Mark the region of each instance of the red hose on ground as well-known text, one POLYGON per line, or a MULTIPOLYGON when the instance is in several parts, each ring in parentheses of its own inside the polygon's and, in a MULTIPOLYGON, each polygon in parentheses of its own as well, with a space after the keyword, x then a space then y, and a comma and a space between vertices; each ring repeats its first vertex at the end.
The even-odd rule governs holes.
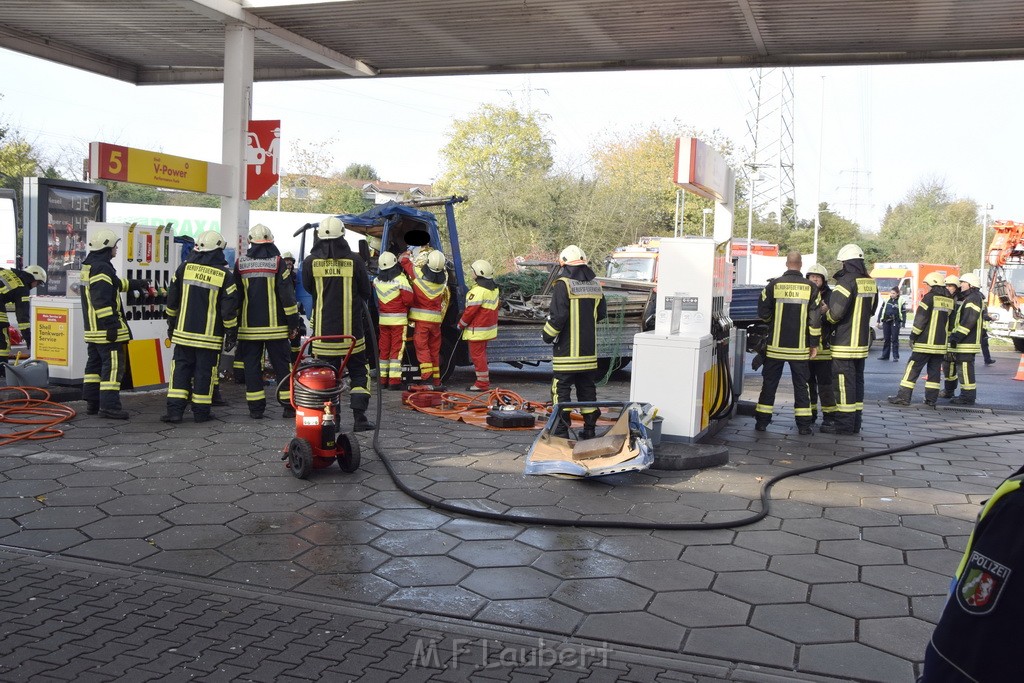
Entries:
POLYGON ((76 411, 66 405, 50 401, 50 393, 45 389, 34 387, 0 387, 0 417, 0 425, 25 425, 32 428, 14 431, 5 431, 0 434, 0 447, 9 445, 25 440, 41 440, 59 437, 64 434, 63 430, 57 429, 56 425, 70 420, 76 416, 76 411), (17 398, 7 398, 9 393, 14 393, 17 398))

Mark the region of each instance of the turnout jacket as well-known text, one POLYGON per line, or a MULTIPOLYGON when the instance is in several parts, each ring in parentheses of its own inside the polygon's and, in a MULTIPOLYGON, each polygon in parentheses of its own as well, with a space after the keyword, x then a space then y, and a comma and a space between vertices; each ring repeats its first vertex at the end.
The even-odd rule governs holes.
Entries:
MULTIPOLYGON (((8 304, 14 305, 19 330, 26 332, 30 327, 30 284, 35 280, 32 275, 21 269, 11 268, 13 269, 0 269, 0 328, 9 325, 9 317, 6 309, 8 304)), ((25 335, 26 342, 30 338, 25 335)))
MULTIPOLYGON (((821 313, 821 334, 817 354, 810 362, 831 361, 832 357, 831 352, 831 341, 834 330, 834 326, 827 321, 827 314, 821 313)), ((827 306, 830 300, 832 290, 826 282, 819 290, 820 301, 827 306)))
POLYGON ((317 240, 310 253, 302 263, 302 283, 312 296, 312 309, 310 316, 313 336, 352 335, 356 340, 354 346, 346 340, 334 341, 313 341, 313 354, 334 357, 345 356, 351 347, 352 353, 365 352, 364 325, 364 308, 371 296, 370 280, 365 265, 359 256, 353 252, 344 237, 327 240, 317 240))
POLYGON ((954 301, 943 285, 934 285, 922 298, 918 306, 909 338, 913 352, 932 354, 946 354, 946 348, 950 317, 954 307, 954 301))
POLYGON ((188 261, 180 265, 172 278, 167 295, 166 314, 168 318, 170 339, 176 344, 203 349, 221 351, 223 344, 223 338, 226 330, 236 328, 238 324, 239 293, 233 275, 226 262, 222 248, 208 252, 193 252, 188 261))
POLYGON ((376 296, 380 326, 406 326, 408 319, 408 312, 414 301, 414 293, 407 277, 400 266, 396 265, 380 273, 373 279, 373 285, 376 296))
POLYGON ((960 304, 956 309, 948 341, 951 349, 957 353, 976 354, 981 352, 981 336, 983 329, 983 320, 982 311, 984 304, 982 295, 979 289, 972 287, 964 295, 960 304))
POLYGON ((120 278, 111 262, 112 247, 89 253, 83 261, 81 271, 80 292, 85 330, 84 337, 86 342, 102 344, 127 342, 132 337, 125 318, 120 293, 130 290, 129 280, 120 278), (107 333, 109 329, 117 329, 117 336, 115 342, 108 342, 107 333))
POLYGON ((587 265, 564 267, 560 277, 554 282, 549 312, 541 335, 546 343, 554 343, 552 366, 555 373, 569 373, 597 370, 597 322, 607 317, 607 305, 600 284, 596 282, 594 273, 587 265))
POLYGON ((766 354, 768 358, 783 360, 809 360, 811 347, 818 348, 821 332, 820 295, 816 286, 796 270, 787 270, 783 275, 770 281, 763 291, 758 306, 758 316, 770 325, 766 354))
POLYGON ((414 301, 409 312, 409 321, 420 321, 440 324, 443 319, 446 302, 447 284, 447 273, 433 273, 424 267, 416 267, 408 256, 404 255, 400 262, 411 284, 414 294, 414 301))
POLYGON ((860 359, 867 358, 869 350, 871 317, 878 304, 877 284, 869 277, 862 258, 844 261, 843 269, 836 273, 834 277, 836 282, 829 299, 829 308, 825 316, 828 323, 834 326, 831 343, 832 359, 860 359))
POLYGON ((289 338, 289 331, 298 329, 300 325, 292 276, 280 256, 277 247, 271 243, 258 243, 250 246, 245 256, 237 259, 233 276, 241 299, 238 339, 253 341, 284 339, 289 338))
POLYGON ((469 290, 466 297, 466 304, 458 325, 463 331, 462 338, 471 341, 482 341, 497 338, 499 298, 499 289, 497 284, 491 279, 481 277, 476 279, 476 285, 469 290))

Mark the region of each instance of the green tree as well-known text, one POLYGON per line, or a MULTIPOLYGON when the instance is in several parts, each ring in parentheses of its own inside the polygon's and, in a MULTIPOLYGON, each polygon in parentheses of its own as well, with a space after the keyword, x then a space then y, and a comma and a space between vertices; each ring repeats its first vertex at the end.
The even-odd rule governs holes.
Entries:
POLYGON ((978 268, 980 261, 981 225, 979 221, 978 204, 972 200, 955 198, 942 179, 929 178, 919 182, 902 201, 887 210, 880 232, 880 241, 887 260, 954 264, 968 270, 978 268))
POLYGON ((350 163, 341 174, 344 178, 367 180, 380 180, 379 175, 373 166, 369 164, 355 163, 350 163))

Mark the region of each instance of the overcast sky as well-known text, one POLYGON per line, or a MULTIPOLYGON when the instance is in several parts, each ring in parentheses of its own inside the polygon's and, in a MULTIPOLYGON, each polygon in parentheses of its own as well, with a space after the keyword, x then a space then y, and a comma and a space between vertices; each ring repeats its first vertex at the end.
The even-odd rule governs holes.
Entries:
MULTIPOLYGON (((887 204, 897 203, 917 183, 933 176, 944 180, 954 196, 994 204, 993 217, 1024 221, 1021 163, 1024 159, 1024 62, 978 62, 974 63, 901 66, 802 68, 795 71, 795 159, 798 213, 810 219, 817 197, 869 228, 876 229, 887 204)), ((287 173, 291 140, 314 143, 330 140, 337 171, 354 162, 372 164, 385 181, 428 183, 442 172, 437 154, 453 119, 466 117, 484 103, 519 104, 551 116, 548 124, 559 164, 580 165, 595 139, 676 120, 702 129, 718 128, 740 145, 749 145, 747 134, 751 70, 735 69, 381 79, 255 84, 253 119, 282 119, 283 167, 287 173)), ((89 141, 102 141, 211 161, 221 161, 221 86, 136 86, 0 49, 0 119, 44 149, 79 150, 84 159, 89 141)))

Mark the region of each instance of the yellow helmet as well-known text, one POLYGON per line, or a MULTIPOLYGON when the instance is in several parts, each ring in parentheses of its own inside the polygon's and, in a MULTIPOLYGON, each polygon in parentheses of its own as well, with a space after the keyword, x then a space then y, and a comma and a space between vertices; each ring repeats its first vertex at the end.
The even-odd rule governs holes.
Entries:
POLYGON ((196 240, 194 250, 198 252, 211 252, 218 249, 222 249, 226 247, 226 243, 218 231, 209 230, 202 233, 196 240))
POLYGON ((345 232, 345 227, 341 219, 335 216, 329 216, 320 221, 317 231, 317 237, 322 240, 327 240, 336 239, 343 236, 345 232))
POLYGON ((249 228, 248 235, 248 241, 251 243, 271 243, 275 240, 271 230, 266 226, 262 224, 257 224, 249 228))
POLYGON ((446 261, 444 254, 439 250, 434 250, 428 255, 426 265, 429 270, 436 272, 444 272, 446 261))
POLYGON ((478 260, 471 263, 471 268, 475 276, 490 279, 494 277, 494 269, 488 261, 484 260, 478 260))
POLYGON ((98 251, 116 246, 120 239, 112 230, 106 229, 102 229, 95 233, 92 238, 88 240, 88 251, 93 252, 98 251))
POLYGON ((940 273, 936 272, 932 272, 924 277, 924 283, 929 286, 940 286, 944 285, 944 278, 940 273))
POLYGON ((958 275, 949 275, 944 279, 944 284, 948 286, 948 285, 959 286, 961 279, 958 275))

